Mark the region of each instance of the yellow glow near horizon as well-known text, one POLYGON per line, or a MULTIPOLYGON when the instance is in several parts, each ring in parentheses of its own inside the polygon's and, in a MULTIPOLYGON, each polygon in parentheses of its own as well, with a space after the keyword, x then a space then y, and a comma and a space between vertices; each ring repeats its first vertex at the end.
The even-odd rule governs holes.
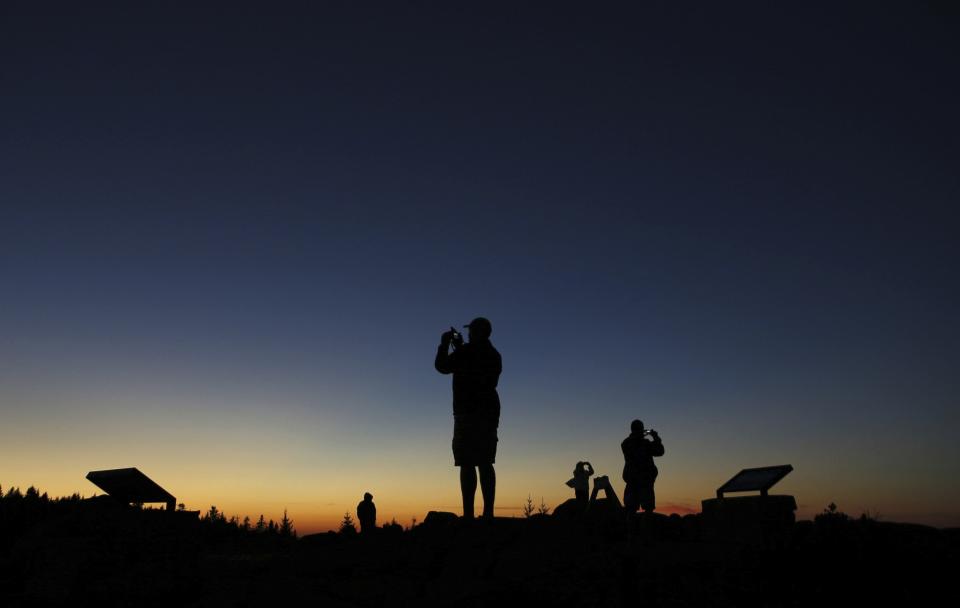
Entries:
MULTIPOLYGON (((228 464, 200 464, 191 470, 189 463, 158 460, 144 455, 141 463, 124 459, 107 466, 93 466, 88 469, 136 466, 171 492, 190 509, 205 512, 212 504, 229 516, 279 520, 286 508, 300 535, 336 529, 346 511, 355 519, 355 508, 365 490, 373 492, 378 509, 378 524, 394 520, 406 526, 415 518, 421 522, 429 510, 461 512, 457 471, 449 462, 422 467, 418 472, 402 477, 396 467, 358 469, 350 472, 333 468, 325 472, 273 469, 266 463, 239 474, 228 464)), ((832 493, 801 473, 793 481, 788 477, 774 491, 796 495, 799 504, 798 519, 810 518, 832 501, 852 515, 867 512, 881 515, 886 520, 916 521, 941 526, 956 525, 955 513, 929 514, 923 496, 908 498, 896 496, 896 491, 853 489, 846 493, 832 493)), ((543 500, 551 509, 573 495, 564 485, 566 469, 525 466, 520 462, 498 464, 497 516, 518 516, 529 494, 537 506, 543 500)), ((68 495, 77 492, 87 496, 102 492, 83 478, 87 471, 75 462, 55 457, 46 460, 26 457, 20 466, 8 461, 0 469, 2 488, 35 486, 53 496, 68 495)), ((716 483, 703 480, 701 475, 687 476, 675 469, 672 476, 662 476, 657 485, 658 511, 665 513, 699 512, 701 499, 712 497, 716 483)), ((617 493, 622 497, 623 483, 607 468, 617 493)), ((477 504, 482 504, 478 491, 477 504)))
MULTIPOLYGON (((28 417, 23 409, 12 410, 6 419, 17 432, 4 435, 0 444, 0 482, 3 488, 35 486, 53 496, 100 493, 84 477, 89 470, 137 467, 192 509, 205 512, 213 504, 228 515, 279 520, 285 507, 301 535, 336 528, 346 511, 352 515, 365 490, 374 494, 380 523, 421 521, 429 510, 460 511, 458 474, 449 451, 449 421, 440 416, 436 425, 418 430, 415 438, 394 434, 375 435, 330 415, 321 423, 293 418, 277 419, 256 409, 223 416, 160 403, 133 413, 114 406, 106 410, 96 404, 83 404, 39 418, 28 417)), ((960 524, 960 496, 955 488, 942 486, 943 472, 878 469, 869 456, 853 453, 845 463, 831 462, 826 455, 776 445, 755 447, 748 452, 722 453, 706 434, 678 432, 666 438, 667 455, 658 461, 661 472, 656 488, 660 512, 699 513, 701 500, 712 497, 716 488, 743 467, 791 463, 796 469, 773 490, 797 497, 799 518, 811 518, 832 501, 848 514, 879 513, 884 519, 952 526, 960 524), (815 453, 787 461, 782 453, 815 453)), ((538 506, 541 499, 552 509, 573 495, 564 484, 578 459, 589 458, 599 474, 608 474, 618 494, 622 496, 620 437, 585 437, 574 442, 547 436, 522 436, 523 429, 503 427, 497 463, 497 515, 518 516, 528 494, 538 506)))

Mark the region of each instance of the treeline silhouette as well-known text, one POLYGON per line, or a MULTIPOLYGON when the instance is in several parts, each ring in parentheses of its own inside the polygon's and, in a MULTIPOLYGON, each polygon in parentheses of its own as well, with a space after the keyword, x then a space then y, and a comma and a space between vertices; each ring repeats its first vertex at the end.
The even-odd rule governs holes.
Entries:
MULTIPOLYGON (((62 497, 52 497, 32 485, 24 491, 18 487, 0 488, 0 538, 12 541, 49 522, 56 521, 60 526, 77 527, 84 520, 99 517, 106 520, 123 512, 128 515, 139 515, 150 518, 139 523, 152 527, 164 522, 163 517, 171 515, 164 510, 138 505, 122 505, 106 495, 94 495, 88 498, 78 493, 62 497)), ((254 523, 248 515, 241 519, 236 515, 228 516, 214 505, 198 518, 190 517, 196 513, 185 512, 185 506, 181 502, 173 526, 180 530, 194 529, 195 533, 207 539, 216 539, 260 536, 294 540, 299 537, 294 524, 285 508, 281 521, 266 520, 262 513, 254 523)))
POLYGON ((278 524, 273 519, 265 520, 263 513, 254 524, 249 516, 245 516, 242 521, 235 515, 228 518, 225 513, 220 510, 213 504, 208 511, 200 517, 200 522, 216 531, 226 533, 275 535, 280 537, 296 539, 298 535, 293 524, 293 520, 289 518, 287 510, 284 509, 283 517, 278 524))
POLYGON ((9 487, 4 494, 2 486, 0 486, 0 536, 6 540, 20 535, 25 531, 49 518, 61 515, 75 509, 84 499, 78 492, 65 497, 50 498, 47 492, 42 493, 32 485, 22 492, 19 487, 9 487))

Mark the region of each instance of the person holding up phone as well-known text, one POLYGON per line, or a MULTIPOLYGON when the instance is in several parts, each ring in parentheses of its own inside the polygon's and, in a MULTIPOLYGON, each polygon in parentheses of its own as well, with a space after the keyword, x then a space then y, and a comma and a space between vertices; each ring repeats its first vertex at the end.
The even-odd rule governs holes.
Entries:
POLYGON ((497 434, 500 414, 500 402, 497 387, 502 368, 501 355, 491 343, 492 326, 489 320, 479 316, 464 327, 468 328, 468 340, 465 344, 461 335, 452 327, 442 334, 435 360, 435 369, 442 374, 452 374, 454 428, 452 444, 455 466, 460 467, 460 480, 463 505, 463 517, 468 520, 474 518, 474 504, 478 470, 483 501, 483 518, 490 519, 494 514, 496 477, 494 467, 498 438, 497 434))

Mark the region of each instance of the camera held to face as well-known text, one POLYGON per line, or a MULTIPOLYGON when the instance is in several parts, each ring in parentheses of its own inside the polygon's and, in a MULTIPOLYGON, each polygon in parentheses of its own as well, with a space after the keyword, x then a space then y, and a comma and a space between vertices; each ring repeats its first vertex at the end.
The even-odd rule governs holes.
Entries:
POLYGON ((452 343, 456 347, 462 346, 463 341, 463 337, 455 328, 451 326, 449 330, 445 332, 441 337, 441 341, 446 344, 452 343))

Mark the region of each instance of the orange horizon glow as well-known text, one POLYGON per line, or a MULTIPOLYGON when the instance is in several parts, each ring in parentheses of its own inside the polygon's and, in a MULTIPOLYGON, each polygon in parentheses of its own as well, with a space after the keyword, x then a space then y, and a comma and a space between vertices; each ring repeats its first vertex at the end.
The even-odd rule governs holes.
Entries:
MULTIPOLYGON (((241 521, 248 516, 254 525, 261 514, 266 521, 280 522, 285 508, 300 536, 338 529, 346 512, 356 521, 356 504, 361 500, 364 489, 359 489, 354 501, 343 495, 316 500, 304 500, 309 494, 285 501, 280 496, 275 500, 255 497, 233 496, 226 492, 216 495, 201 492, 176 494, 178 503, 184 503, 186 509, 204 514, 214 505, 229 518, 235 516, 241 521)), ((461 511, 455 470, 451 470, 446 488, 437 486, 437 500, 432 502, 389 492, 373 493, 378 510, 377 524, 382 525, 394 521, 406 528, 415 523, 421 523, 429 511, 448 511, 459 515, 461 511)), ((917 523, 940 527, 955 527, 958 518, 952 514, 924 515, 915 510, 921 505, 903 503, 901 511, 887 511, 874 507, 861 508, 853 501, 819 499, 814 505, 800 489, 784 482, 783 489, 773 493, 794 494, 798 503, 797 520, 811 519, 832 501, 837 503, 841 510, 855 517, 863 513, 889 521, 917 523)), ((561 490, 541 493, 532 491, 520 496, 517 477, 507 476, 507 483, 498 488, 498 501, 495 512, 498 517, 522 517, 522 509, 529 495, 535 507, 540 507, 541 501, 552 511, 558 505, 572 497, 572 492, 561 490)), ((7 476, 13 483, 0 482, 3 492, 17 486, 22 491, 32 485, 52 498, 77 493, 86 498, 104 493, 86 480, 72 485, 66 480, 51 484, 15 480, 7 476)), ((683 515, 701 513, 699 501, 680 501, 675 498, 676 485, 664 483, 658 492, 658 513, 683 515)), ((611 478, 618 495, 622 498, 623 483, 611 478)), ((702 491, 703 499, 713 497, 712 491, 702 491)), ((478 509, 482 502, 478 491, 477 501, 478 509)), ((172 491, 173 484, 164 487, 172 491)))
MULTIPOLYGON (((277 418, 262 409, 233 404, 229 410, 180 406, 166 402, 145 403, 133 411, 102 399, 98 405, 78 403, 74 409, 61 408, 37 418, 27 406, 12 409, 5 422, 19 431, 0 442, 0 482, 3 488, 34 486, 52 496, 103 493, 84 477, 91 470, 136 467, 190 509, 205 512, 213 505, 228 516, 281 520, 285 508, 300 535, 336 529, 347 511, 355 518, 355 507, 367 490, 374 495, 380 525, 395 519, 405 527, 434 510, 460 513, 459 480, 450 452, 450 421, 445 412, 418 421, 416 428, 383 430, 383 424, 333 414, 302 414, 290 407, 286 418, 277 418)), ((904 521, 943 527, 960 526, 960 495, 955 487, 942 484, 946 471, 878 466, 876 453, 850 443, 833 443, 834 452, 811 447, 806 433, 744 441, 739 428, 728 430, 704 420, 669 420, 669 410, 646 407, 663 435, 667 454, 656 461, 660 471, 656 486, 659 513, 700 513, 701 500, 714 497, 716 489, 742 468, 790 463, 795 469, 770 492, 796 496, 798 519, 810 519, 832 502, 854 518, 865 512, 887 521, 904 521)), ((598 475, 607 475, 622 500, 622 414, 588 410, 581 419, 548 421, 508 417, 501 425, 497 462, 497 516, 518 516, 529 494, 536 506, 542 500, 551 510, 574 495, 565 485, 577 460, 591 460, 598 475)), ((934 461, 921 447, 910 453, 913 458, 934 461)), ((439 386, 437 401, 446 397, 447 386, 439 386)), ((523 412, 524 404, 512 403, 511 407, 523 412)))

